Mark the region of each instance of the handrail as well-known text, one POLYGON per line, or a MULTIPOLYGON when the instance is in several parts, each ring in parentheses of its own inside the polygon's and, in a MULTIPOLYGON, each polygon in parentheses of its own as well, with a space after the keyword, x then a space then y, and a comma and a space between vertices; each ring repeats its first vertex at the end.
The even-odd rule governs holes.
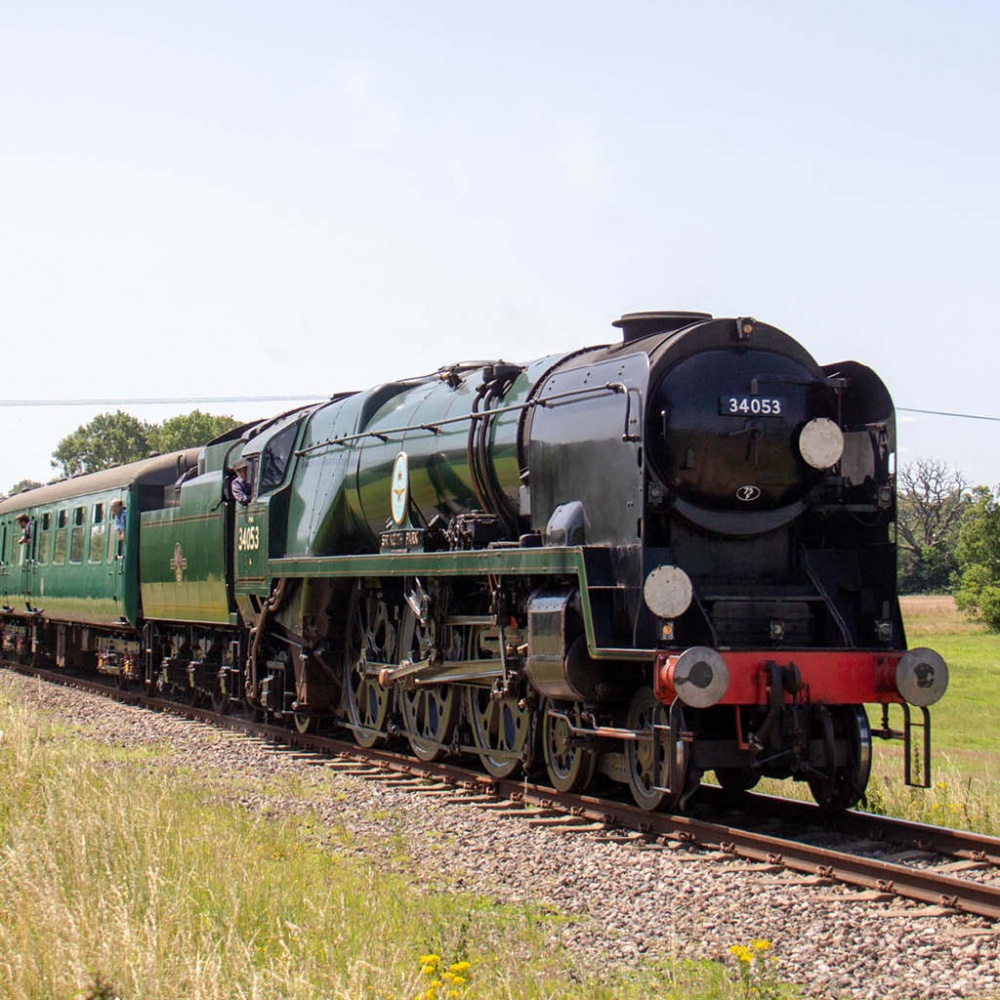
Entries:
POLYGON ((537 398, 522 403, 479 411, 425 423, 373 430, 328 439, 295 451, 297 457, 305 456, 326 447, 344 445, 367 438, 377 438, 388 441, 388 436, 421 430, 439 433, 439 428, 452 424, 489 419, 504 413, 519 412, 539 406, 544 407, 559 404, 574 396, 584 396, 599 392, 627 393, 629 388, 622 383, 618 382, 574 389, 544 397, 537 398))

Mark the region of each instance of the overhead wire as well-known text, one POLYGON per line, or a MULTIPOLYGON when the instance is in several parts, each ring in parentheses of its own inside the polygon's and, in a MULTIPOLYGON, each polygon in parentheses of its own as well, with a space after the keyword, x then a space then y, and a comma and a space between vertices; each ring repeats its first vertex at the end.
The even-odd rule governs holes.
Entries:
POLYGON ((125 406, 191 404, 212 404, 309 401, 320 401, 331 398, 328 394, 305 394, 288 395, 248 396, 194 397, 130 398, 49 399, 0 399, 0 406, 12 407, 67 406, 125 406))
MULTIPOLYGON (((181 397, 142 397, 59 399, 0 399, 0 407, 14 408, 19 407, 106 406, 204 405, 243 403, 292 402, 318 402, 332 398, 329 394, 304 393, 298 394, 253 396, 181 397)), ((996 416, 898 406, 896 412, 992 422, 1000 422, 1000 416, 996 416)))
MULTIPOLYGON (((62 399, 0 399, 0 406, 7 407, 74 406, 97 406, 203 404, 218 404, 272 402, 320 401, 331 398, 328 394, 302 393, 298 394, 251 396, 228 396, 206 397, 202 396, 180 397, 138 397, 62 399)), ((1000 422, 1000 416, 995 416, 897 406, 895 411, 953 418, 1000 422)))
POLYGON ((897 412, 905 412, 948 417, 996 422, 1000 422, 1000 417, 972 414, 903 407, 896 407, 897 412))

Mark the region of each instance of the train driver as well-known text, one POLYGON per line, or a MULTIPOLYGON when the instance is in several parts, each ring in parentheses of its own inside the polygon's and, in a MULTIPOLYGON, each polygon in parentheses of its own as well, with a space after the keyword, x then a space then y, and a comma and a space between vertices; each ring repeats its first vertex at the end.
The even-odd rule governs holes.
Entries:
POLYGON ((234 476, 230 484, 231 495, 236 502, 243 506, 248 505, 251 499, 252 491, 247 478, 248 470, 248 463, 246 459, 239 458, 234 465, 234 476))

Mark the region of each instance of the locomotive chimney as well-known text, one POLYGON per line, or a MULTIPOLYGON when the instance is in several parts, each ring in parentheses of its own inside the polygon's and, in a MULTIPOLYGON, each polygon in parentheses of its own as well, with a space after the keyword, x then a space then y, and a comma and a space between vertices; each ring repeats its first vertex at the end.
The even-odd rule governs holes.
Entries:
POLYGON ((701 321, 709 320, 713 317, 709 313, 689 311, 650 311, 624 314, 611 325, 623 330, 623 343, 629 343, 634 340, 654 334, 669 333, 701 321))

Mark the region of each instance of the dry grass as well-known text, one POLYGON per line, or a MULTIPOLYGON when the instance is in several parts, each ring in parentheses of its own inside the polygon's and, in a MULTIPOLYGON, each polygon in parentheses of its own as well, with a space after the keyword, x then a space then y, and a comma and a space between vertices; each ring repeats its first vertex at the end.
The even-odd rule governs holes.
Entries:
POLYGON ((956 608, 954 597, 950 595, 912 595, 900 598, 900 602, 908 639, 913 644, 912 640, 917 637, 946 634, 983 634, 986 630, 982 624, 969 619, 965 614, 956 608))
POLYGON ((586 972, 558 940, 561 915, 447 890, 449 871, 389 874, 359 854, 326 841, 324 825, 308 817, 275 818, 220 799, 204 778, 174 768, 168 760, 122 746, 110 755, 83 735, 59 731, 28 707, 7 701, 0 693, 0 997, 11 1000, 54 998, 93 1000, 412 1000, 430 988, 419 957, 435 952, 446 964, 468 959, 472 983, 454 991, 458 1000, 564 1000, 636 1000, 667 995, 688 1000, 732 1000, 745 995, 723 965, 651 959, 635 968, 610 964, 601 974, 586 972))
MULTIPOLYGON (((951 595, 917 595, 900 598, 909 646, 928 646, 938 651, 949 665, 950 683, 944 698, 932 708, 932 788, 924 790, 905 787, 902 780, 903 769, 902 748, 898 741, 873 740, 873 772, 868 788, 868 800, 871 810, 920 821, 1000 835, 1000 736, 994 722, 1000 674, 995 670, 1000 658, 1000 635, 993 634, 958 610, 951 595)), ((764 781, 759 788, 776 795, 809 800, 806 786, 786 781, 764 781)), ((879 725, 880 713, 872 706, 868 713, 873 726, 879 725)), ((892 724, 896 728, 903 726, 897 709, 893 709, 892 724)))
POLYGON ((949 666, 950 684, 944 698, 931 709, 933 725, 932 789, 924 790, 906 788, 901 781, 900 745, 876 740, 873 775, 869 787, 869 804, 874 810, 917 820, 995 834, 1000 833, 1000 742, 994 721, 997 690, 996 664, 1000 653, 1000 638, 958 610, 951 595, 917 595, 900 598, 909 646, 926 645, 942 654, 949 666))

